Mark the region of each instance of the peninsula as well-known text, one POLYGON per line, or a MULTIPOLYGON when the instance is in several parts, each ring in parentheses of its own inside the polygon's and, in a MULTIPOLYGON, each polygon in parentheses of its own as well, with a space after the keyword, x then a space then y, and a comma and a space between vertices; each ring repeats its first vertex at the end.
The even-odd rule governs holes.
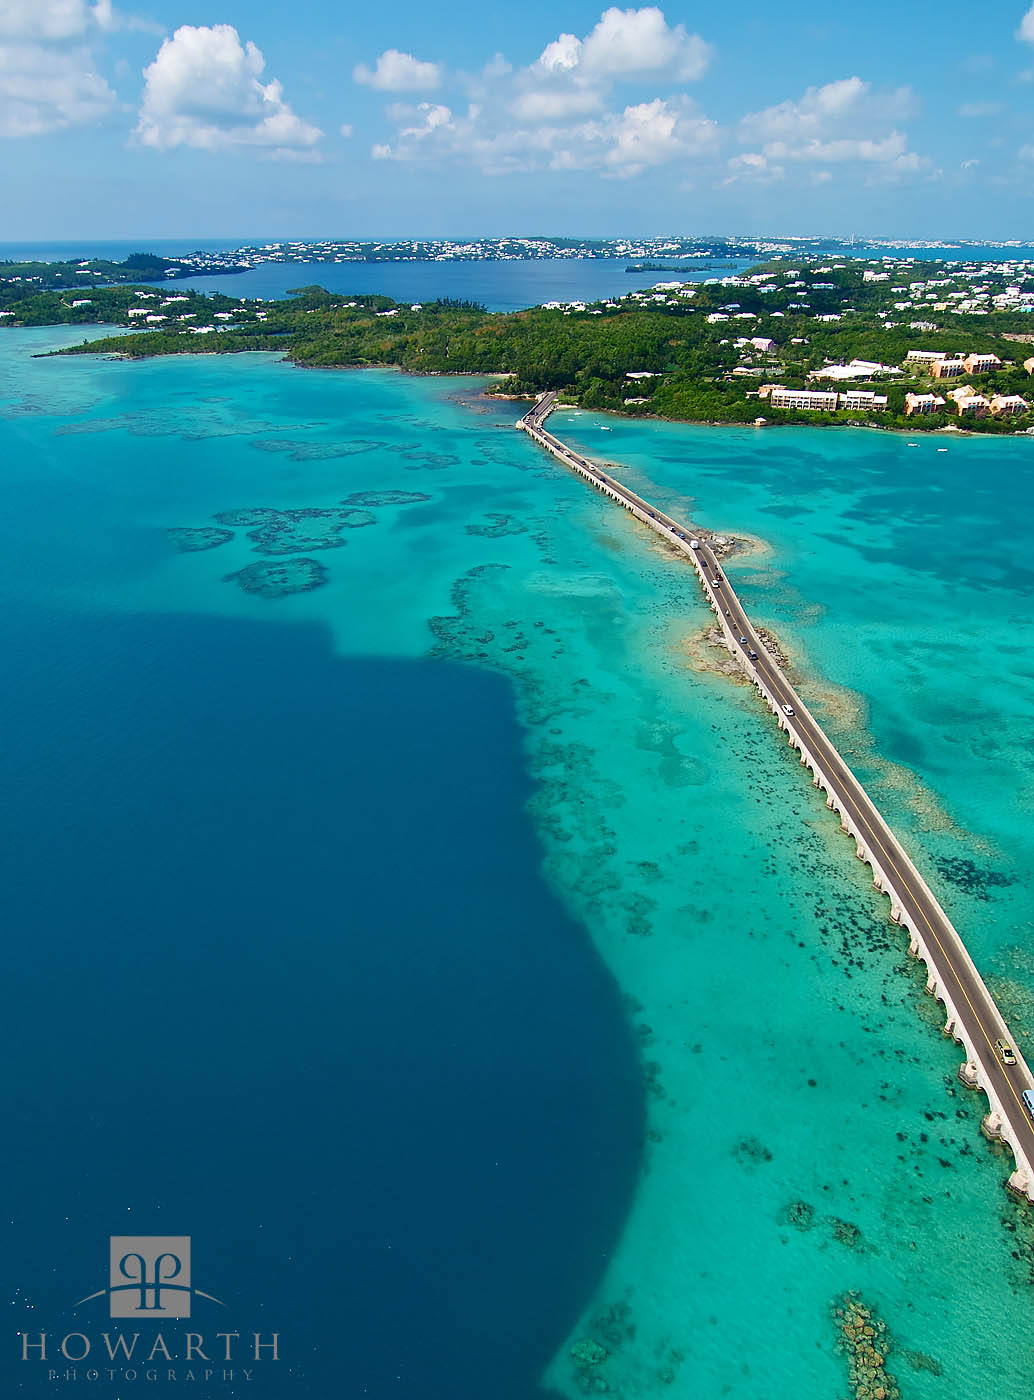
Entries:
POLYGON ((136 333, 86 342, 66 353, 103 352, 138 357, 197 352, 277 351, 301 365, 354 367, 388 365, 419 373, 499 374, 495 392, 523 397, 554 389, 581 407, 694 422, 776 424, 864 424, 919 432, 950 427, 989 433, 1034 433, 1034 263, 922 261, 896 254, 869 260, 808 254, 789 263, 784 256, 739 273, 697 281, 665 280, 651 288, 595 302, 553 302, 525 311, 492 314, 476 303, 449 299, 407 305, 382 296, 340 294, 307 285, 282 301, 257 301, 176 289, 175 296, 133 286, 92 287, 87 297, 25 285, 0 284, 0 324, 114 324, 136 333))

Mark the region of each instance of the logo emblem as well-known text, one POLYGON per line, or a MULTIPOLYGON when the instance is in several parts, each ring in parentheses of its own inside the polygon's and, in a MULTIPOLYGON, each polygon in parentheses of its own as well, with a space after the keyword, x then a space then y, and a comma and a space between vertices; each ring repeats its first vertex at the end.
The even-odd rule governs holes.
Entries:
POLYGON ((191 1237, 137 1236, 111 1236, 109 1286, 81 1300, 75 1307, 107 1294, 109 1300, 111 1317, 119 1319, 131 1318, 160 1320, 190 1317, 192 1295, 223 1305, 221 1301, 191 1286, 191 1237))

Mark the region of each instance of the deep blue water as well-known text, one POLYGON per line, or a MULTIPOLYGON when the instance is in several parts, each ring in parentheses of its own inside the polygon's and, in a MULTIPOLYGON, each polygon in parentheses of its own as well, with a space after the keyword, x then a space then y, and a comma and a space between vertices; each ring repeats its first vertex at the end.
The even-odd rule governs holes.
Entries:
MULTIPOLYGON (((315 283, 335 292, 380 293, 401 301, 426 301, 445 296, 480 301, 491 311, 514 311, 548 301, 593 300, 622 295, 667 280, 695 281, 736 274, 755 264, 760 258, 720 258, 704 259, 690 272, 626 272, 630 259, 554 259, 521 261, 263 264, 237 275, 189 278, 190 287, 200 291, 218 291, 234 296, 276 299, 301 286, 315 283)), ((993 261, 1005 258, 1005 250, 981 249, 979 255, 993 261)), ((940 250, 913 250, 916 257, 953 256, 940 250)), ((893 251, 856 248, 850 256, 871 256, 893 251)), ((1034 256, 1034 250, 1011 250, 1011 257, 1034 256)), ((977 250, 961 251, 956 255, 967 260, 979 256, 977 250)), ((693 266, 687 259, 673 259, 675 266, 693 266)), ((836 256, 850 255, 843 248, 836 256)), ((896 250, 909 257, 911 250, 896 250)))
MULTIPOLYGON (((315 283, 335 292, 380 293, 402 301, 425 301, 447 296, 480 301, 491 311, 518 310, 552 300, 596 300, 651 286, 667 277, 664 272, 626 273, 629 259, 548 259, 523 261, 261 264, 241 274, 188 279, 191 287, 200 291, 218 291, 233 296, 275 299, 300 286, 315 283)), ((235 240, 145 240, 114 242, 0 245, 0 259, 58 259, 81 256, 121 259, 135 251, 149 251, 168 256, 182 256, 203 247, 211 251, 230 250, 246 244, 253 246, 276 240, 243 238, 235 240)), ((879 248, 860 244, 830 251, 830 257, 899 255, 921 259, 950 258, 993 262, 1034 256, 1034 248, 968 248, 939 249, 879 248)), ((670 273, 672 279, 699 280, 745 270, 759 259, 707 258, 691 273, 670 273)), ((674 259, 676 265, 687 265, 687 259, 674 259)))
MULTIPOLYGON (((514 261, 261 264, 240 274, 187 279, 191 289, 244 297, 279 298, 298 287, 315 283, 335 292, 386 295, 400 301, 430 301, 442 296, 479 301, 492 311, 513 311, 550 301, 593 300, 620 295, 667 280, 665 272, 627 273, 628 259, 545 259, 514 261)), ((670 273, 672 280, 699 280, 745 270, 756 259, 706 259, 691 273, 670 273)))
MULTIPOLYGON (((111 1330, 103 1299, 73 1313, 69 1304, 104 1285, 109 1234, 191 1234, 195 1285, 228 1303, 225 1310, 195 1298, 192 1329, 280 1332, 284 1358, 241 1391, 260 1400, 371 1395, 430 1400, 525 1400, 600 1276, 633 1192, 643 1139, 640 1073, 616 988, 587 941, 542 882, 510 689, 499 676, 443 662, 340 659, 321 628, 182 617, 21 611, 4 613, 0 637, 9 681, 0 694, 0 780, 8 797, 0 832, 9 942, 2 997, 6 1046, 5 1276, 16 1283, 7 1329, 111 1330)), ((34 1365, 14 1363, 8 1344, 0 1352, 0 1393, 54 1394, 34 1365)), ((147 1394, 182 1395, 184 1387, 158 1380, 147 1394)))

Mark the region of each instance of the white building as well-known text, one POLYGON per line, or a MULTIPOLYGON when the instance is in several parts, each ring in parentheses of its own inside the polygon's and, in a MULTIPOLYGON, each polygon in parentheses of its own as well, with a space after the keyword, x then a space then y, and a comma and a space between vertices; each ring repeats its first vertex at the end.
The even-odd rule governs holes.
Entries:
POLYGON ((883 365, 879 363, 855 359, 846 365, 829 365, 809 373, 809 378, 829 379, 836 381, 846 381, 860 379, 870 379, 882 376, 896 376, 902 373, 900 369, 883 365))

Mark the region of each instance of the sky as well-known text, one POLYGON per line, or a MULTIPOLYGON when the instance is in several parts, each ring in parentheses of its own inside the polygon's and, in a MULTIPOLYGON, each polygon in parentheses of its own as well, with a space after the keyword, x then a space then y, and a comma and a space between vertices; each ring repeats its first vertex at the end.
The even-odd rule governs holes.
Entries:
POLYGON ((515 9, 466 0, 343 7, 325 0, 126 0, 0 0, 0 242, 122 238, 409 237, 496 235, 828 234, 902 238, 1034 238, 1034 3, 995 0, 958 24, 935 0, 878 0, 856 7, 748 0, 723 8, 691 2, 625 9, 569 0, 527 0, 515 9))

